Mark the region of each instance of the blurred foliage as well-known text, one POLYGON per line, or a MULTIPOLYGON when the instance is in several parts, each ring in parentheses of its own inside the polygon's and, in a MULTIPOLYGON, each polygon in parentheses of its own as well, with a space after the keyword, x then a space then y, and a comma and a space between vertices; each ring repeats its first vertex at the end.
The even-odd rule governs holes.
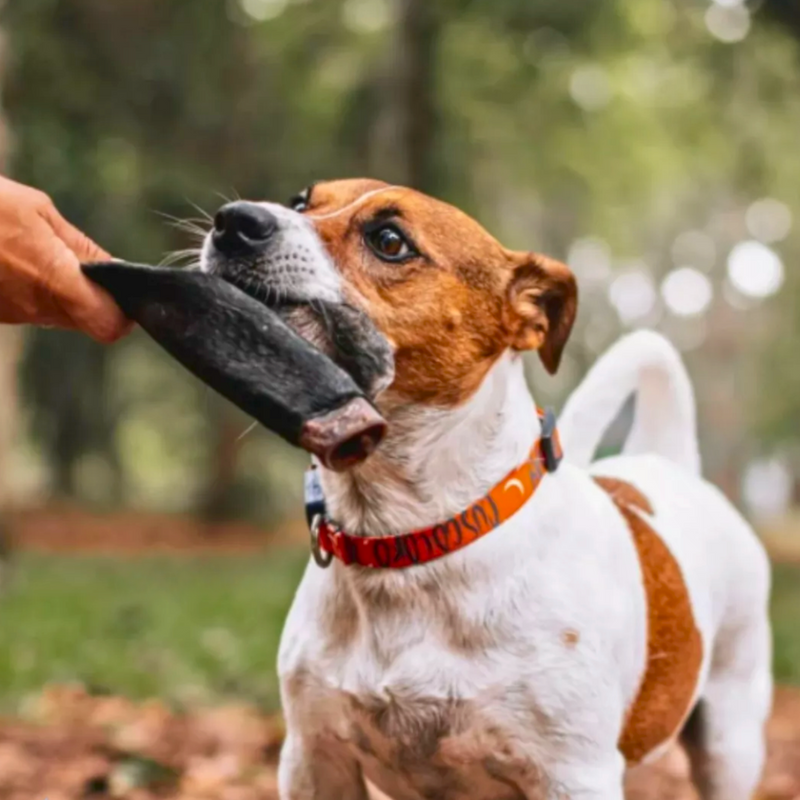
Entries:
MULTIPOLYGON (((800 336, 796 302, 800 281, 792 268, 779 297, 738 310, 726 302, 725 258, 736 243, 747 238, 746 209, 760 197, 776 197, 800 218, 800 76, 795 6, 776 0, 735 12, 747 35, 711 34, 710 0, 614 0, 589 4, 575 0, 233 0, 199 4, 185 0, 9 0, 4 21, 9 46, 4 95, 13 141, 11 164, 14 176, 49 191, 62 211, 117 256, 152 262, 194 243, 161 216, 196 217, 192 203, 212 212, 222 196, 286 198, 313 179, 363 174, 413 184, 473 212, 509 246, 542 249, 564 259, 587 240, 607 254, 609 276, 577 268, 583 293, 580 318, 561 374, 553 381, 531 364, 538 400, 559 402, 589 364, 625 328, 608 302, 608 283, 617 273, 644 269, 655 283, 677 265, 674 244, 679 234, 698 230, 714 241, 708 271, 716 297, 703 319, 676 319, 657 298, 651 314, 636 323, 662 328, 685 348, 698 391, 707 468, 733 495, 745 459, 764 450, 793 452, 800 401, 794 344, 800 336)), ((138 334, 109 350, 63 332, 37 331, 28 337, 23 373, 33 445, 26 463, 37 465, 51 491, 87 501, 266 515, 286 510, 302 458, 259 430, 247 435, 232 470, 226 454, 248 422, 212 397, 138 334)), ((797 228, 775 247, 789 266, 800 250, 797 228)))
POLYGON ((786 564, 775 565, 773 579, 772 606, 771 620, 773 625, 774 647, 774 672, 777 680, 800 684, 800 638, 798 638, 797 611, 800 606, 800 582, 797 568, 786 564))

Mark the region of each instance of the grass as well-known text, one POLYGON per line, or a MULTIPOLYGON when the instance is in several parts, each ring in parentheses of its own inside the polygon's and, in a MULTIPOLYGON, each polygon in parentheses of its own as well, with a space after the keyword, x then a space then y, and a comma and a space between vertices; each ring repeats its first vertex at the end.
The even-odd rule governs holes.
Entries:
MULTIPOLYGON (((275 661, 281 627, 308 555, 304 552, 274 552, 257 556, 112 558, 106 557, 21 555, 0 607, 0 711, 14 712, 46 683, 79 681, 95 689, 140 698, 159 696, 179 705, 245 699, 272 711, 278 704, 275 661)), ((776 648, 776 674, 779 681, 800 684, 800 566, 778 565, 775 570, 773 613, 776 648)))
POLYGON ((775 673, 778 681, 800 685, 800 565, 778 564, 774 566, 772 601, 772 617, 775 652, 774 659, 775 673))
POLYGON ((179 705, 242 698, 273 710, 278 704, 275 664, 281 628, 308 556, 306 552, 273 552, 268 555, 197 557, 152 557, 132 559, 92 556, 19 555, 5 596, 0 599, 0 711, 15 712, 25 698, 47 683, 79 681, 97 690, 118 693, 137 698, 159 696, 179 705))

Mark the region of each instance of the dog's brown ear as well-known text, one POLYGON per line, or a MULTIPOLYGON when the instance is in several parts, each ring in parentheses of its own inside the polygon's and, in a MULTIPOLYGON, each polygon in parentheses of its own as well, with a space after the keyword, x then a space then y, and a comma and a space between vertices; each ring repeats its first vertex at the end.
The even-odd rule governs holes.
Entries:
POLYGON ((565 264, 545 256, 533 253, 527 253, 517 261, 508 289, 508 328, 511 339, 510 346, 518 350, 537 350, 546 369, 552 374, 557 371, 563 349, 568 339, 575 319, 577 307, 577 287, 573 273, 565 264))

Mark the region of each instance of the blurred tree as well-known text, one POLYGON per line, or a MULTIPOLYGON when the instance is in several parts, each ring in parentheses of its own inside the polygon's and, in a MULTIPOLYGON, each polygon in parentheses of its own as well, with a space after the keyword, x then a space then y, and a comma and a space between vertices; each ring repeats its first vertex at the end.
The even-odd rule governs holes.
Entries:
MULTIPOLYGON (((509 246, 540 250, 574 261, 582 291, 580 317, 559 377, 534 376, 537 398, 558 403, 600 351, 629 326, 657 326, 685 348, 696 381, 707 465, 712 475, 730 474, 733 488, 742 463, 758 450, 792 440, 800 395, 788 366, 800 333, 793 305, 800 278, 790 271, 780 298, 736 304, 726 271, 730 248, 750 237, 746 209, 759 197, 775 197, 800 215, 800 160, 793 156, 800 117, 797 40, 764 21, 773 7, 787 24, 794 12, 781 0, 731 12, 704 0, 617 0, 592 4, 571 0, 441 0, 234 0, 205 4, 181 0, 20 0, 7 5, 7 24, 14 34, 6 103, 16 135, 14 174, 51 192, 64 212, 116 254, 156 262, 167 251, 186 246, 186 238, 152 212, 194 216, 189 199, 211 209, 233 194, 282 200, 313 180, 363 173, 420 187, 474 213, 509 246), (707 310, 688 318, 674 314, 659 291, 664 277, 683 265, 701 271, 709 279, 714 297, 707 310), (647 313, 627 316, 619 311, 617 278, 635 276, 647 313), (705 254, 686 254, 676 245, 686 233, 705 242, 705 254), (772 364, 770 382, 756 380, 764 363, 772 364)), ((196 385, 138 335, 106 351, 76 337, 38 331, 26 349, 24 374, 34 410, 35 431, 62 490, 82 497, 111 496, 116 485, 124 499, 225 513, 258 496, 279 503, 281 470, 269 471, 273 440, 255 433, 245 439, 246 465, 238 455, 241 418, 196 385), (270 475, 254 491, 254 470, 270 475)), ((788 264, 797 250, 796 239, 770 243, 788 264)))
MULTIPOLYGON (((179 240, 152 210, 186 214, 186 196, 209 196, 211 190, 249 182, 269 183, 263 163, 253 152, 243 152, 238 130, 250 129, 249 143, 253 143, 252 109, 258 105, 251 62, 252 36, 228 19, 224 4, 213 4, 201 12, 187 2, 120 2, 111 7, 91 0, 55 1, 12 6, 10 18, 15 30, 15 51, 7 98, 19 132, 14 174, 50 192, 63 212, 112 251, 137 260, 156 261, 179 240)), ((33 429, 52 466, 54 488, 65 495, 118 502, 122 487, 115 435, 121 409, 110 402, 107 381, 110 351, 83 338, 49 331, 36 331, 29 339, 23 379, 34 409, 33 429), (99 493, 91 488, 99 472, 81 469, 88 459, 102 462, 103 486, 99 493)), ((212 453, 211 486, 216 497, 227 493, 231 480, 228 410, 221 408, 209 421, 211 440, 221 442, 212 453)))
POLYGON ((389 51, 389 70, 380 87, 380 106, 373 125, 376 135, 377 164, 384 163, 387 180, 434 194, 442 194, 446 187, 446 179, 435 163, 438 107, 437 87, 439 63, 439 43, 443 21, 441 8, 424 0, 397 0, 397 34, 389 51))

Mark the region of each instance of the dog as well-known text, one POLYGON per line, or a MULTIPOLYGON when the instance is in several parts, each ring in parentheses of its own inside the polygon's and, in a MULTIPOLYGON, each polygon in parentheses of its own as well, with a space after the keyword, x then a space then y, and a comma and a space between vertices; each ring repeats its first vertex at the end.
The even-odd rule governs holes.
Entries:
POLYGON ((203 247, 202 268, 263 286, 265 294, 294 304, 345 300, 365 311, 392 346, 396 375, 375 401, 390 425, 387 437, 369 461, 339 475, 321 467, 310 474, 313 555, 287 619, 279 652, 279 673, 287 734, 278 769, 281 800, 365 800, 371 783, 395 800, 621 799, 625 769, 655 758, 679 737, 687 747, 697 787, 705 800, 744 800, 754 793, 764 761, 764 726, 771 703, 768 560, 754 533, 719 491, 701 479, 692 388, 678 354, 657 333, 631 333, 600 359, 565 407, 557 431, 550 414, 538 412, 523 374, 523 352, 536 350, 548 372, 555 373, 577 311, 576 281, 567 266, 549 257, 506 249, 467 214, 418 192, 366 179, 316 183, 288 204, 239 202, 222 208, 203 247), (632 392, 637 395, 634 423, 622 456, 591 462, 602 433, 632 392))

